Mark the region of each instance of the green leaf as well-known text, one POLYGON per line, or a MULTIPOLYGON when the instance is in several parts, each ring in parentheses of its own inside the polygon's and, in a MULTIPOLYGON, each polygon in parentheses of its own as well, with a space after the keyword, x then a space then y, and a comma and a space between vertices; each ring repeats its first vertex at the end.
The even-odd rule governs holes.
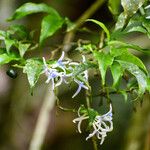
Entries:
POLYGON ((136 78, 132 77, 133 78, 130 78, 127 84, 127 88, 131 90, 138 86, 138 84, 136 78))
POLYGON ((119 49, 126 48, 128 48, 142 52, 146 54, 150 54, 150 49, 145 49, 140 47, 140 46, 132 44, 121 42, 123 41, 119 41, 115 40, 116 41, 111 41, 107 44, 110 46, 112 46, 119 49))
POLYGON ((146 19, 143 18, 145 17, 138 15, 134 15, 136 16, 133 16, 130 20, 128 25, 124 31, 125 33, 136 32, 140 32, 146 34, 147 32, 145 28, 142 24, 146 19))
POLYGON ((150 77, 148 78, 147 79, 147 89, 150 93, 150 77))
POLYGON ((128 95, 126 91, 122 90, 119 91, 123 96, 126 103, 128 99, 128 95))
POLYGON ((26 62, 26 64, 23 69, 23 73, 26 73, 27 75, 31 90, 33 87, 34 87, 38 80, 43 69, 43 64, 41 60, 35 59, 28 59, 26 62))
POLYGON ((125 12, 123 12, 119 15, 118 20, 115 26, 115 30, 124 29, 127 25, 131 17, 137 12, 140 7, 144 4, 145 0, 121 0, 121 3, 123 7, 124 11, 125 12))
POLYGON ((99 67, 95 64, 91 62, 86 61, 86 62, 83 63, 75 67, 74 72, 73 70, 73 75, 76 76, 82 73, 86 70, 90 69, 91 68, 95 68, 99 67))
POLYGON ((124 36, 129 33, 134 32, 140 32, 148 35, 149 39, 150 37, 150 20, 146 19, 145 20, 145 16, 142 16, 138 14, 137 14, 133 16, 130 20, 128 24, 124 30, 119 30, 119 28, 121 28, 125 25, 124 24, 123 21, 122 22, 120 18, 118 18, 118 22, 117 23, 119 24, 116 24, 116 28, 118 26, 117 30, 111 35, 111 39, 114 39, 112 38, 116 37, 116 35, 118 36, 117 39, 120 35, 120 37, 124 35, 124 36), (121 26, 119 27, 119 25, 121 25, 121 26), (121 24, 123 24, 122 26, 121 24))
POLYGON ((7 30, 8 33, 18 35, 16 36, 20 38, 18 39, 28 39, 29 35, 28 31, 26 27, 22 25, 11 25, 9 28, 8 32, 7 30))
POLYGON ((102 52, 94 51, 94 56, 95 58, 98 62, 99 68, 101 75, 102 81, 102 85, 106 84, 105 83, 105 80, 106 72, 108 68, 108 67, 112 65, 113 61, 114 58, 108 53, 109 54, 105 54, 105 53, 101 51, 102 52))
POLYGON ((0 54, 2 54, 6 53, 6 49, 4 48, 0 48, 0 54))
POLYGON ((20 59, 16 54, 12 53, 11 54, 3 53, 4 54, 0 54, 0 66, 8 63, 12 61, 18 61, 20 59))
POLYGON ((1 30, 0 31, 0 40, 4 40, 6 36, 6 32, 1 30))
POLYGON ((54 9, 43 3, 38 4, 29 2, 30 3, 26 3, 17 9, 16 10, 14 14, 9 18, 8 17, 8 21, 10 21, 23 18, 25 16, 35 13, 41 13, 39 12, 45 13, 49 13, 53 15, 58 15, 57 11, 54 9))
POLYGON ((147 77, 143 71, 136 65, 125 61, 119 60, 116 61, 119 62, 119 63, 122 67, 128 71, 134 76, 135 76, 136 79, 138 83, 139 87, 139 93, 140 95, 144 94, 144 93, 147 88, 147 77))
POLYGON ((43 18, 41 28, 40 40, 40 44, 42 45, 45 39, 51 36, 63 25, 64 21, 64 19, 63 19, 58 15, 47 15, 47 16, 43 18))
POLYGON ((148 37, 150 38, 150 21, 146 19, 143 19, 142 22, 142 26, 146 29, 148 37))
MULTIPOLYGON (((128 52, 126 48, 121 48, 123 47, 120 48, 116 47, 118 48, 114 47, 111 47, 110 50, 110 54, 114 57, 116 57, 124 54, 128 52)), ((115 44, 115 46, 116 46, 116 45, 115 44)))
POLYGON ((126 53, 125 53, 119 56, 115 57, 115 60, 120 60, 131 63, 137 66, 141 69, 147 74, 148 74, 148 72, 145 66, 141 60, 139 58, 128 52, 126 53))
POLYGON ((10 49, 14 44, 15 46, 16 41, 12 39, 8 39, 6 38, 4 42, 5 42, 7 53, 11 52, 10 51, 10 49))
POLYGON ((103 29, 106 34, 108 42, 110 39, 110 35, 109 31, 105 25, 101 22, 93 19, 88 19, 85 21, 89 21, 94 23, 98 25, 103 29))
POLYGON ((29 48, 31 44, 27 43, 24 44, 24 43, 19 42, 18 48, 19 50, 20 56, 23 57, 25 53, 29 48))
POLYGON ((124 69, 123 71, 123 69, 119 63, 117 62, 113 62, 113 63, 110 67, 112 73, 113 81, 113 87, 114 87, 118 86, 120 78, 122 77, 124 69))
POLYGON ((145 0, 121 0, 121 3, 123 7, 125 14, 126 14, 130 17, 137 12, 138 9, 144 4, 145 0))
POLYGON ((108 5, 109 9, 113 15, 115 15, 119 14, 120 8, 120 0, 109 0, 108 5))
POLYGON ((93 109, 89 108, 88 110, 89 122, 89 126, 91 126, 95 118, 98 114, 98 112, 93 109))
POLYGON ((123 11, 119 16, 115 25, 115 30, 119 30, 123 28, 124 28, 127 23, 128 19, 128 17, 123 11))

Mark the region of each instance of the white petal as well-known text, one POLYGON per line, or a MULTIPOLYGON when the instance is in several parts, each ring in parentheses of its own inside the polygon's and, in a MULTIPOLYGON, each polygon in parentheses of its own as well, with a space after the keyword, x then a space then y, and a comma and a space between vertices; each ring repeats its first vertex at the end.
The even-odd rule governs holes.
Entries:
POLYGON ((146 9, 150 8, 150 5, 149 5, 144 8, 146 9))
POLYGON ((45 67, 47 67, 46 61, 44 57, 43 58, 43 62, 45 67))
POLYGON ((150 19, 150 16, 147 16, 146 19, 150 19))
POLYGON ((70 62, 69 65, 78 66, 79 64, 80 63, 74 62, 70 62))
POLYGON ((73 98, 78 95, 81 90, 81 86, 79 86, 77 90, 72 97, 73 98))
POLYGON ((81 125, 82 121, 79 121, 78 125, 78 129, 79 133, 83 133, 81 131, 81 125))
POLYGON ((61 56, 58 60, 58 61, 62 61, 64 57, 65 53, 63 50, 61 56))

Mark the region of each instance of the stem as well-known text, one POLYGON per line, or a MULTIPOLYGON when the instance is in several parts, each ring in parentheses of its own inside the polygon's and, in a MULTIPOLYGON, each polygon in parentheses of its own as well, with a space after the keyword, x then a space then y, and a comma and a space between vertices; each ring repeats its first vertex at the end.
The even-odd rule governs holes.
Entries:
POLYGON ((73 41, 75 35, 76 29, 80 27, 85 21, 87 19, 93 15, 98 9, 99 8, 100 8, 105 1, 103 0, 97 0, 96 2, 92 4, 90 8, 89 8, 79 17, 75 23, 75 28, 66 34, 64 38, 64 42, 63 42, 65 45, 62 50, 66 52, 68 52, 70 49, 71 47, 72 46, 67 44, 70 43, 72 41, 73 41))
POLYGON ((91 95, 91 89, 87 90, 86 91, 86 100, 87 108, 90 108, 91 106, 90 101, 91 103, 91 98, 90 93, 91 95))
MULTIPOLYGON (((86 90, 86 100, 87 108, 91 108, 91 104, 90 104, 92 96, 91 98, 91 88, 88 90, 86 90)), ((97 143, 95 137, 92 137, 92 139, 94 150, 98 150, 97 147, 97 143)), ((88 83, 88 79, 87 77, 87 81, 88 83)))
POLYGON ((75 29, 80 27, 85 21, 87 19, 93 15, 98 9, 98 8, 102 6, 102 4, 106 1, 102 0, 96 0, 98 1, 94 1, 96 2, 94 3, 90 6, 91 7, 87 9, 83 14, 83 16, 82 14, 80 18, 79 16, 79 18, 76 22, 76 24, 75 22, 76 26, 75 29))
POLYGON ((76 112, 77 112, 75 109, 65 108, 64 107, 60 105, 60 102, 58 98, 56 98, 56 101, 57 107, 63 111, 76 112))
POLYGON ((100 50, 103 46, 104 44, 104 31, 102 31, 101 34, 100 39, 99 46, 100 50))
POLYGON ((51 119, 50 113, 52 110, 54 106, 55 102, 55 96, 51 86, 51 85, 50 83, 47 89, 47 92, 46 92, 44 100, 39 114, 37 122, 33 135, 29 148, 29 150, 41 150, 42 145, 44 140, 47 129, 51 119))
POLYGON ((97 145, 97 143, 94 137, 92 139, 94 150, 98 150, 97 145))

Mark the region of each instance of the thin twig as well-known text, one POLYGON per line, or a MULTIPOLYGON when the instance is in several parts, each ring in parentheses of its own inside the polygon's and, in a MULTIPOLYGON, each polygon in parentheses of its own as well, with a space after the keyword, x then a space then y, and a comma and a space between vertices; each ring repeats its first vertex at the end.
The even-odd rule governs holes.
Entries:
POLYGON ((104 31, 102 31, 100 37, 99 46, 100 50, 103 46, 104 44, 104 31))
POLYGON ((76 112, 78 112, 74 109, 66 108, 60 105, 60 102, 58 98, 56 98, 57 107, 63 111, 76 112))
POLYGON ((92 139, 94 150, 98 150, 97 143, 94 137, 92 139))
MULTIPOLYGON (((86 90, 86 102, 87 108, 91 108, 92 97, 91 94, 91 88, 88 90, 86 90)), ((98 150, 97 147, 97 143, 95 137, 92 137, 93 146, 94 150, 98 150)), ((88 76, 87 74, 87 79, 86 79, 89 85, 89 83, 88 76)), ((88 74, 88 70, 87 73, 88 74)))
POLYGON ((92 4, 90 8, 87 9, 75 23, 75 28, 66 34, 64 38, 64 42, 63 42, 65 45, 62 50, 66 52, 68 52, 70 50, 71 46, 67 44, 73 41, 76 31, 76 29, 80 27, 85 21, 87 19, 93 15, 103 4, 105 1, 103 0, 97 0, 96 2, 92 4))

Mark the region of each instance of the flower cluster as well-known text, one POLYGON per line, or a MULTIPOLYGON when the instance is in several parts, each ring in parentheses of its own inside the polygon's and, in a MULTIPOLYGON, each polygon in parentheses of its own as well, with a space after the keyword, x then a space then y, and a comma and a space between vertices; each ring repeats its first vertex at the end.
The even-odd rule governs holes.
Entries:
MULTIPOLYGON (((109 112, 105 113, 107 114, 101 115, 96 115, 96 116, 93 122, 92 121, 93 132, 90 133, 86 139, 87 140, 92 137, 95 136, 99 139, 101 140, 100 144, 103 144, 104 141, 106 136, 107 136, 107 133, 113 130, 112 114, 112 106, 110 103, 110 108, 109 112)), ((81 132, 81 124, 83 120, 89 119, 89 116, 86 114, 81 115, 80 112, 80 108, 78 111, 78 118, 74 119, 73 121, 74 123, 78 122, 78 130, 80 134, 81 132)))
MULTIPOLYGON (((76 62, 70 62, 68 59, 67 61, 63 60, 65 55, 65 52, 63 51, 61 56, 55 63, 51 64, 47 64, 45 59, 43 56, 43 63, 44 65, 43 72, 47 77, 46 83, 47 83, 51 82, 52 84, 52 88, 54 91, 55 87, 56 87, 60 86, 63 82, 67 84, 70 83, 66 80, 69 78, 72 78, 74 82, 78 84, 78 88, 74 95, 71 97, 74 98, 77 94, 78 96, 78 94, 81 90, 83 88, 87 90, 88 90, 88 86, 87 85, 86 86, 84 81, 79 81, 81 80, 73 75, 73 74, 75 67, 76 67, 80 64, 76 62)), ((88 77, 86 70, 83 77, 86 82, 87 79, 87 75, 88 77)), ((83 57, 83 64, 85 61, 85 57, 83 57)))

